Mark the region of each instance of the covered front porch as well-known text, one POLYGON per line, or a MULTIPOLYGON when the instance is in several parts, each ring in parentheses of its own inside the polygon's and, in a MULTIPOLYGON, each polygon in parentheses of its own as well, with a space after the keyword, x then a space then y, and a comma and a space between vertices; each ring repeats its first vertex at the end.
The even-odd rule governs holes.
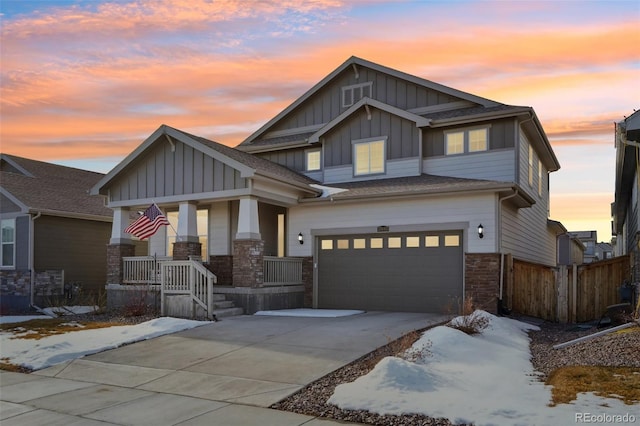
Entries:
MULTIPOLYGON (((311 258, 287 256, 293 245, 299 245, 298 231, 288 228, 288 208, 296 204, 300 198, 317 195, 317 191, 309 186, 310 180, 272 163, 219 144, 189 135, 163 125, 128 157, 93 188, 93 192, 107 196, 107 205, 113 209, 112 233, 107 252, 107 298, 126 302, 127 296, 115 295, 131 286, 146 286, 167 296, 170 285, 176 285, 193 296, 196 284, 191 274, 173 274, 169 272, 181 262, 196 262, 215 277, 204 280, 211 283, 204 293, 221 294, 249 314, 259 310, 311 306, 312 281, 311 258), (152 202, 157 205, 170 222, 170 226, 163 226, 147 240, 140 241, 124 231, 152 202)), ((210 314, 211 307, 206 300, 201 304, 210 314)), ((110 307, 117 307, 115 303, 109 303, 110 307)))

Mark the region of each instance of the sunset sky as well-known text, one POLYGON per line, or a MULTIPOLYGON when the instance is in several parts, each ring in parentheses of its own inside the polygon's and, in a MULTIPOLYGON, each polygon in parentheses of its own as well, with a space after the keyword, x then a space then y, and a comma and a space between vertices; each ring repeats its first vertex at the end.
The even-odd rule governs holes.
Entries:
POLYGON ((2 28, 0 86, 1 152, 106 173, 163 123, 234 147, 352 55, 505 104, 533 106, 539 117, 563 168, 551 175, 551 218, 562 222, 570 231, 597 229, 599 240, 610 240, 610 204, 613 200, 615 167, 614 124, 640 107, 640 1, 441 1, 319 0, 315 1, 99 0, 1 0, 0 5, 2 28))

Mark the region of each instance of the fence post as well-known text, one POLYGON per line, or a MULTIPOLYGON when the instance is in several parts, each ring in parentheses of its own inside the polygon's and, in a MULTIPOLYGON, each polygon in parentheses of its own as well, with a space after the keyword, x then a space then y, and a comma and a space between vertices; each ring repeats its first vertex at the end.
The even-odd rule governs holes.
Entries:
POLYGON ((557 289, 558 293, 557 302, 557 318, 560 323, 568 323, 568 269, 566 265, 560 265, 557 275, 557 289))
POLYGON ((571 285, 572 297, 572 305, 571 322, 577 322, 577 308, 578 302, 577 293, 578 271, 578 266, 574 263, 572 266, 572 281, 571 285))

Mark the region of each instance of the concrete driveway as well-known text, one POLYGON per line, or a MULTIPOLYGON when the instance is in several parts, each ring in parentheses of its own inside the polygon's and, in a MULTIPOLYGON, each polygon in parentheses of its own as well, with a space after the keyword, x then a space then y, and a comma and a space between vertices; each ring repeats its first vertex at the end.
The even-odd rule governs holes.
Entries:
POLYGON ((0 419, 3 425, 109 425, 276 425, 330 425, 339 423, 297 414, 272 410, 267 407, 295 392, 304 386, 404 334, 445 320, 444 316, 432 314, 371 312, 352 316, 336 318, 245 316, 226 318, 220 322, 126 346, 27 374, 0 372, 0 419))

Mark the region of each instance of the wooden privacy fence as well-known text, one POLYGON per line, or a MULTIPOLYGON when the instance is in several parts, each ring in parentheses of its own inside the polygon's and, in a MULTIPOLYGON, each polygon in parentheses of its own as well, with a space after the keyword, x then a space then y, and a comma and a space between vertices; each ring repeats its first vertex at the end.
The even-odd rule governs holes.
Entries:
POLYGON ((517 260, 508 255, 505 257, 503 302, 514 312, 556 322, 583 322, 600 318, 607 306, 620 303, 619 290, 623 283, 630 278, 630 259, 628 255, 589 264, 568 266, 552 267, 517 260))

